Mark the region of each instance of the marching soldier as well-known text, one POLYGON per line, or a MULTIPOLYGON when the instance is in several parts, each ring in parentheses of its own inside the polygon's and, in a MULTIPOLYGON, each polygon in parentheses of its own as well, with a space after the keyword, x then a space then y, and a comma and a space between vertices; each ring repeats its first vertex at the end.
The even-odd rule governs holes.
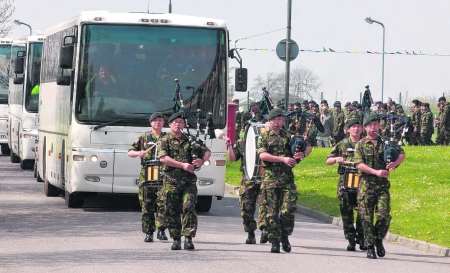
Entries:
POLYGON ((390 195, 389 191, 390 185, 388 178, 389 173, 401 164, 404 159, 404 154, 403 149, 399 146, 400 152, 398 158, 392 162, 386 162, 384 158, 384 142, 378 136, 378 132, 380 128, 380 121, 378 115, 372 113, 364 118, 364 126, 367 136, 361 140, 356 144, 354 161, 357 167, 362 174, 361 183, 359 187, 358 198, 359 212, 361 216, 367 248, 367 258, 374 259, 385 256, 385 250, 383 244, 383 240, 389 228, 391 218, 390 211, 390 195))
POLYGON ((411 119, 412 127, 412 131, 410 141, 411 139, 411 145, 418 145, 420 142, 420 136, 421 128, 420 130, 421 118, 421 110, 420 112, 421 102, 416 99, 412 101, 412 107, 411 105, 412 115, 411 119))
POLYGON ((439 113, 439 115, 436 122, 436 126, 438 129, 438 134, 436 142, 441 145, 449 145, 450 143, 450 104, 448 103, 447 102, 445 97, 440 97, 438 101, 439 113))
POLYGON ((244 112, 239 111, 239 99, 235 98, 231 101, 238 106, 238 109, 236 113, 236 131, 235 129, 236 140, 239 139, 240 134, 243 129, 242 119, 243 113, 244 112))
MULTIPOLYGON (((294 214, 296 209, 297 192, 292 169, 305 155, 301 152, 296 152, 293 154, 289 146, 290 138, 289 134, 282 129, 285 123, 285 117, 281 109, 272 109, 268 115, 269 123, 269 130, 261 135, 257 145, 257 152, 264 165, 265 172, 262 181, 262 185, 263 203, 267 210, 265 223, 266 222, 269 240, 272 244, 271 253, 280 253, 280 241, 284 252, 291 252, 291 246, 288 237, 293 231, 295 220, 294 214)), ((306 154, 312 149, 309 145, 306 154)))
POLYGON ((420 134, 420 141, 421 145, 431 145, 433 144, 431 138, 434 130, 433 123, 433 114, 430 109, 429 103, 422 103, 421 108, 421 113, 420 134))
POLYGON ((248 233, 248 236, 246 240, 246 244, 256 244, 255 231, 258 227, 261 231, 260 243, 266 243, 268 240, 268 235, 265 226, 265 213, 266 211, 260 200, 261 194, 261 179, 259 175, 255 176, 250 180, 247 181, 244 170, 245 158, 243 158, 244 145, 245 141, 241 139, 236 143, 232 147, 228 140, 227 143, 228 156, 231 161, 241 160, 240 169, 242 176, 239 192, 241 215, 243 221, 244 231, 248 233), (258 213, 258 226, 254 219, 254 215, 256 210, 256 206, 259 202, 258 213))
POLYGON ((338 170, 339 176, 339 180, 337 188, 337 192, 343 225, 344 234, 349 243, 347 247, 347 251, 355 251, 356 242, 361 250, 367 250, 364 241, 364 235, 360 216, 358 212, 356 212, 356 230, 354 224, 354 210, 357 209, 357 193, 360 180, 360 177, 357 173, 353 160, 356 144, 360 139, 362 132, 362 125, 358 117, 354 117, 347 120, 345 127, 349 136, 344 139, 334 146, 326 161, 327 165, 339 164, 338 170))
POLYGON ((185 250, 194 250, 194 245, 191 239, 196 236, 197 224, 197 217, 195 209, 197 198, 197 189, 196 184, 197 178, 194 172, 195 168, 200 168, 205 161, 209 159, 210 153, 206 146, 198 147, 201 149, 194 160, 193 155, 194 151, 187 136, 181 132, 185 127, 185 122, 182 113, 175 113, 169 117, 169 121, 170 132, 161 138, 158 143, 158 157, 164 167, 164 172, 162 196, 165 204, 166 220, 173 243, 171 247, 172 250, 181 250, 181 236, 185 236, 184 247, 185 250))
POLYGON ((128 156, 133 158, 140 157, 142 167, 139 176, 139 199, 142 212, 142 231, 146 234, 144 241, 147 242, 153 242, 153 234, 155 230, 155 225, 158 230, 157 237, 160 240, 166 240, 168 239, 165 233, 164 210, 164 205, 161 199, 161 192, 155 185, 151 185, 146 181, 145 174, 144 160, 151 159, 155 159, 156 142, 165 134, 161 131, 164 124, 164 119, 162 113, 153 113, 149 119, 151 128, 150 131, 139 137, 137 141, 133 143, 131 148, 128 152, 128 156))

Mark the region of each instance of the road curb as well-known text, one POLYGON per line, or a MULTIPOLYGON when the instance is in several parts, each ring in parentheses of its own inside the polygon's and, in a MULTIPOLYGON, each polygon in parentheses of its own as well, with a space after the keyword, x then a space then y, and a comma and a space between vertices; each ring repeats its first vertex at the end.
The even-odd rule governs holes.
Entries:
MULTIPOLYGON (((444 257, 450 257, 450 248, 443 247, 441 246, 423 241, 412 239, 402 236, 388 232, 385 238, 387 241, 418 250, 431 254, 444 257)), ((337 226, 342 227, 342 221, 340 217, 335 217, 319 211, 301 205, 297 205, 297 212, 310 217, 318 220, 325 223, 332 224, 337 226)), ((239 186, 234 186, 226 183, 225 185, 225 189, 227 193, 237 196, 239 195, 239 186)))

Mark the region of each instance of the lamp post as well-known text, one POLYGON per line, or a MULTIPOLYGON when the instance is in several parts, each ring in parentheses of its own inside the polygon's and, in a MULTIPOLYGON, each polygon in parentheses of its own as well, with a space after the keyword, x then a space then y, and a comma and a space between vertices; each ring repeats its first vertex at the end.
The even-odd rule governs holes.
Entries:
POLYGON ((379 21, 375 20, 370 17, 368 17, 364 19, 367 23, 371 24, 375 23, 381 26, 383 30, 383 36, 382 61, 382 81, 381 100, 383 103, 384 91, 384 67, 385 49, 385 28, 384 24, 379 21))
POLYGON ((23 25, 28 27, 29 29, 30 35, 32 35, 32 27, 28 24, 16 19, 17 20, 12 21, 16 24, 19 25, 23 25))

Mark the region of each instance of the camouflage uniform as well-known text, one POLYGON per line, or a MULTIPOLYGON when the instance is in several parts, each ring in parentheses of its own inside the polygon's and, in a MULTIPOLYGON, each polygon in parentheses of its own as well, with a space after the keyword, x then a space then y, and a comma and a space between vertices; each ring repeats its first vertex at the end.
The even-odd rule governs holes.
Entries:
MULTIPOLYGON (((161 190, 154 186, 148 185, 145 181, 145 169, 143 164, 144 160, 152 159, 156 158, 153 150, 147 154, 141 161, 142 166, 139 175, 139 191, 138 193, 142 214, 141 218, 142 222, 142 231, 145 233, 153 233, 155 230, 155 225, 157 229, 165 229, 164 214, 164 204, 161 198, 161 190)), ((130 151, 137 151, 146 150, 150 147, 148 143, 151 142, 156 143, 166 133, 163 133, 158 137, 150 133, 145 133, 139 137, 137 141, 132 144, 130 151)))
POLYGON ((248 180, 245 178, 244 165, 243 151, 244 147, 244 141, 240 140, 233 148, 235 155, 237 160, 241 159, 240 169, 242 173, 242 178, 239 191, 241 215, 243 222, 245 232, 251 232, 257 229, 257 224, 254 218, 257 203, 259 203, 258 214, 258 227, 261 231, 265 229, 265 213, 266 211, 262 204, 260 196, 261 196, 261 182, 253 178, 252 180, 248 180))
POLYGON ((236 114, 236 125, 235 136, 236 140, 238 140, 243 129, 242 116, 243 118, 243 112, 237 111, 236 114))
POLYGON ((427 110, 426 112, 422 113, 421 117, 420 130, 420 144, 423 145, 431 145, 432 143, 431 138, 434 130, 433 125, 433 114, 431 111, 427 110))
POLYGON ((421 126, 420 128, 421 122, 421 115, 420 111, 416 111, 418 112, 413 113, 411 120, 413 130, 411 134, 411 145, 418 145, 420 142, 420 138, 421 126))
POLYGON ((344 129, 345 121, 345 117, 343 111, 338 112, 334 110, 333 115, 333 125, 334 123, 332 135, 335 144, 342 140, 345 136, 344 129))
POLYGON ((447 103, 443 110, 439 112, 438 121, 438 134, 436 142, 441 145, 449 145, 450 143, 450 103, 447 103))
MULTIPOLYGON (((390 183, 388 179, 362 173, 361 183, 358 194, 358 203, 363 225, 365 239, 368 246, 373 246, 377 240, 382 240, 388 231, 391 218, 390 211, 390 183)), ((383 142, 379 137, 375 146, 370 139, 366 137, 357 143, 355 149, 355 155, 354 160, 355 164, 363 163, 372 168, 377 170, 386 169, 387 164, 384 160, 383 156, 384 152, 383 142)), ((402 148, 400 153, 404 153, 402 148)))
MULTIPOLYGON (((356 230, 354 224, 354 210, 357 209, 357 189, 349 189, 344 186, 345 180, 345 168, 339 165, 338 169, 339 179, 337 187, 337 196, 339 200, 339 205, 342 219, 345 238, 349 241, 353 242, 355 241, 360 243, 360 244, 364 242, 364 237, 362 224, 360 214, 356 212, 356 230)), ((353 161, 354 153, 348 151, 349 148, 354 150, 356 142, 354 144, 348 136, 334 146, 328 157, 343 157, 347 161, 353 161)))
MULTIPOLYGON (((295 220, 294 214, 296 210, 297 193, 296 186, 294 182, 294 176, 291 168, 282 163, 264 162, 264 167, 265 171, 262 182, 262 197, 263 203, 267 210, 266 219, 266 224, 268 233, 268 237, 271 242, 280 241, 281 237, 290 235, 293 231, 295 220)), ((257 150, 258 154, 266 152, 275 156, 285 156, 292 157, 289 145, 290 136, 282 129, 278 135, 274 131, 270 130, 268 132, 264 132, 260 137, 257 150)))
MULTIPOLYGON (((196 175, 174 167, 165 166, 164 169, 165 174, 163 180, 162 198, 166 207, 165 212, 165 219, 172 239, 178 240, 182 236, 195 237, 197 226, 197 217, 195 208, 197 200, 197 190, 196 183, 197 179, 196 175)), ((183 135, 179 138, 175 137, 171 132, 160 139, 158 143, 159 147, 158 154, 158 158, 168 156, 177 161, 187 163, 192 163, 192 148, 187 136, 183 135)), ((202 154, 208 149, 202 146, 202 154)), ((203 154, 198 157, 202 158, 203 154)))

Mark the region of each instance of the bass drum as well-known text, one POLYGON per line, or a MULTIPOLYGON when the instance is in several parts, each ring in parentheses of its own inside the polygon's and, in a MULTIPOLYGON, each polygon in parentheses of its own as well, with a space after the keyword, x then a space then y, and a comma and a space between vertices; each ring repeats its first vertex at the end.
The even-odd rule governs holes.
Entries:
POLYGON ((243 156, 244 164, 244 171, 246 180, 260 180, 262 175, 262 165, 258 155, 257 154, 257 145, 259 140, 259 136, 266 130, 264 124, 260 123, 251 123, 246 129, 244 139, 245 139, 244 148, 244 158, 243 156))

